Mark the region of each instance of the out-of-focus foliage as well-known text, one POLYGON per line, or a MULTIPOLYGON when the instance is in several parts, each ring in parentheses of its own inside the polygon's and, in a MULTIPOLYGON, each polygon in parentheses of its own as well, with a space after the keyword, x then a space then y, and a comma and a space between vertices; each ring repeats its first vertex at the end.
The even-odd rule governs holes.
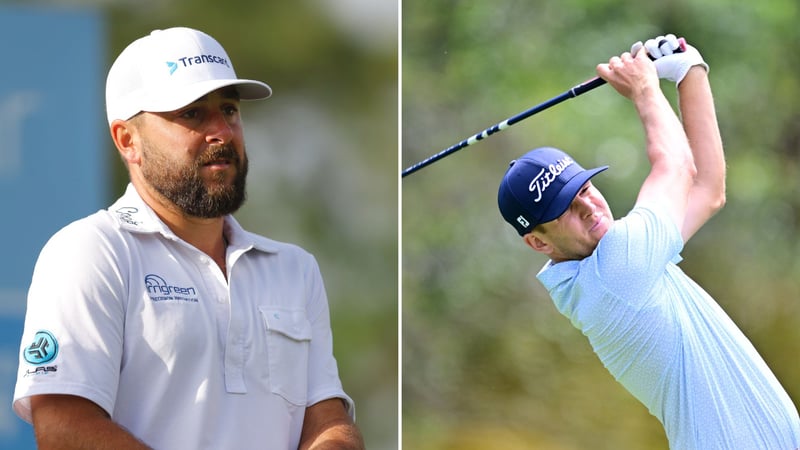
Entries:
MULTIPOLYGON (((409 166, 493 124, 559 94, 595 75, 595 65, 629 49, 633 42, 669 32, 683 36, 700 50, 711 67, 710 74, 729 167, 727 207, 691 240, 683 253, 682 268, 711 293, 756 346, 797 405, 800 400, 800 374, 796 355, 800 354, 800 165, 800 69, 798 3, 792 0, 735 3, 718 0, 685 0, 658 2, 583 0, 525 2, 512 0, 402 1, 402 167, 409 166)), ((403 445, 415 449, 643 449, 668 448, 661 425, 606 372, 585 340, 556 309, 534 276, 546 260, 525 246, 510 226, 503 222, 496 207, 497 185, 510 160, 533 148, 549 144, 569 151, 584 165, 610 164, 612 169, 595 179, 618 217, 629 211, 648 168, 640 123, 630 103, 606 86, 547 110, 402 179, 402 267, 403 445)), ((662 83, 672 102, 676 100, 674 85, 662 83)))
MULTIPOLYGON (((247 204, 235 215, 245 228, 277 240, 296 243, 317 256, 326 284, 331 312, 335 351, 344 388, 356 400, 357 420, 369 449, 396 449, 398 438, 398 192, 397 173, 398 151, 398 2, 394 0, 301 0, 286 2, 271 0, 69 0, 25 1, 24 5, 46 8, 98 8, 106 19, 107 68, 127 44, 157 28, 187 26, 205 31, 225 46, 239 77, 263 80, 273 87, 273 97, 261 102, 242 102, 242 112, 250 162, 247 204)), ((115 184, 107 194, 109 203, 121 194, 129 177, 118 157, 112 157, 115 184)), ((79 144, 66 140, 66 151, 79 151, 79 144)), ((112 141, 104 134, 109 152, 116 154, 112 141)))

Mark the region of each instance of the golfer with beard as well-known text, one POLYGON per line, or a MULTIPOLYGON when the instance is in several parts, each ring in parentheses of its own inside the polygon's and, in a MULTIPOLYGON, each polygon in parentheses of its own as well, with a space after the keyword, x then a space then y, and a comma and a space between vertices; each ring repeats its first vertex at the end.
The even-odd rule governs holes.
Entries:
POLYGON ((269 97, 272 89, 262 82, 237 78, 229 57, 219 43, 206 34, 186 27, 155 31, 133 42, 121 53, 109 71, 106 88, 106 106, 111 136, 131 176, 127 192, 110 207, 64 227, 47 242, 38 259, 30 286, 13 409, 23 419, 32 423, 39 448, 122 449, 297 449, 326 443, 331 448, 364 448, 361 436, 354 424, 354 403, 343 390, 334 357, 326 294, 316 260, 301 248, 246 232, 231 215, 244 202, 247 164, 239 102, 269 97))

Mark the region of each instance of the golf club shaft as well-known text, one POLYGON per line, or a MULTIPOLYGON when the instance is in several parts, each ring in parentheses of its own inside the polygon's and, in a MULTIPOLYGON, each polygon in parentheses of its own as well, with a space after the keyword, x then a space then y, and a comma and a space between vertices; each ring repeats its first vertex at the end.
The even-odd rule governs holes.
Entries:
POLYGON ((606 83, 601 77, 596 77, 580 84, 557 96, 509 118, 488 128, 483 131, 417 163, 403 170, 401 175, 404 177, 437 161, 459 150, 502 130, 535 114, 571 98, 575 97, 589 91, 606 83))

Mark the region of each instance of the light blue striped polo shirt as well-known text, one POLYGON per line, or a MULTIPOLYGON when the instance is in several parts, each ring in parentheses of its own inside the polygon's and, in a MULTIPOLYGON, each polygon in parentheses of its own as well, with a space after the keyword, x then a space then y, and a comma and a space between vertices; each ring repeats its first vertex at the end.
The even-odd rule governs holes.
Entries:
POLYGON ((672 449, 689 450, 791 450, 800 448, 800 417, 789 396, 750 342, 715 301, 677 266, 683 245, 680 231, 659 208, 638 205, 627 217, 616 221, 601 241, 592 255, 582 260, 547 264, 537 276, 548 290, 558 310, 587 336, 593 349, 609 372, 662 422, 672 449))

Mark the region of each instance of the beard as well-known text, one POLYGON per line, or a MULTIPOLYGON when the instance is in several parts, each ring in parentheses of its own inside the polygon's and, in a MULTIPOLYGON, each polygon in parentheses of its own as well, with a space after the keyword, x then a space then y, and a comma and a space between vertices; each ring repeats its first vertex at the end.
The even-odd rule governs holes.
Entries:
POLYGON ((230 214, 238 210, 246 199, 245 185, 248 168, 248 160, 246 154, 241 159, 232 144, 210 147, 194 161, 177 166, 175 162, 165 157, 165 153, 144 142, 141 169, 143 177, 155 190, 172 203, 186 215, 201 218, 215 218, 230 214), (219 159, 226 159, 236 168, 235 177, 231 184, 226 183, 227 173, 216 173, 208 183, 201 177, 201 169, 206 164, 219 159))

